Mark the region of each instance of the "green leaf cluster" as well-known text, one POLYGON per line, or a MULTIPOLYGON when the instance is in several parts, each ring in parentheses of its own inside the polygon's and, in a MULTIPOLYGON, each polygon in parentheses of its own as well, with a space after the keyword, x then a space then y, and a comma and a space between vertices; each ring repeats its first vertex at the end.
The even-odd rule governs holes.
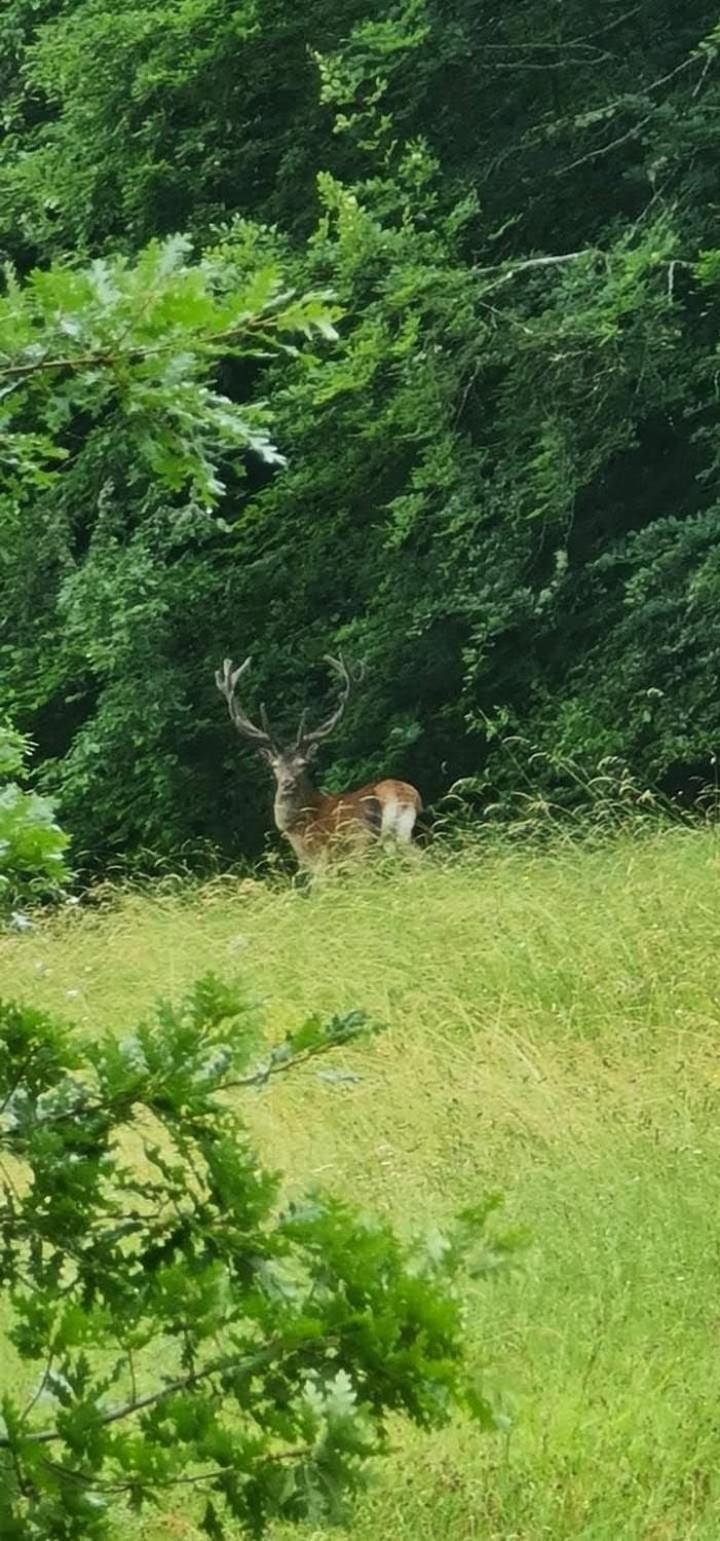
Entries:
POLYGON ((0 1438, 2 1534, 16 1541, 101 1541, 127 1506, 140 1510, 180 1484, 200 1503, 208 1535, 263 1535, 271 1519, 340 1521, 370 1459, 388 1449, 390 1415, 401 1413, 425 1428, 443 1424, 458 1408, 490 1427, 493 1415, 470 1374, 461 1280, 496 1267, 499 1253, 483 1240, 492 1201, 423 1244, 403 1239, 321 1191, 287 1203, 277 1177, 257 1165, 236 1101, 371 1030, 362 1013, 306 1022, 263 1057, 257 1010, 238 989, 208 975, 177 1008, 165 1002, 131 1033, 83 1041, 39 1012, 8 1003, 0 1004, 0 1290, 9 1315, 9 1337, 23 1370, 4 1377, 0 1438))
POLYGON ((220 358, 287 351, 290 334, 335 336, 328 312, 318 296, 299 299, 283 288, 279 271, 271 265, 240 274, 247 253, 240 240, 236 251, 228 242, 193 263, 189 239, 177 236, 148 245, 131 264, 125 257, 98 259, 84 270, 62 266, 32 271, 23 286, 8 269, 5 295, 0 302, 0 400, 0 470, 5 488, 22 496, 29 485, 46 486, 58 472, 53 462, 67 458, 81 419, 81 441, 121 436, 129 462, 136 467, 129 484, 143 472, 172 494, 184 492, 201 507, 211 507, 224 491, 217 462, 249 450, 270 463, 282 460, 267 434, 268 411, 256 402, 241 407, 213 385, 213 370, 220 358))
POLYGON ((24 736, 8 726, 0 726, 0 861, 0 913, 7 914, 34 900, 58 897, 68 876, 65 859, 69 838, 57 824, 52 801, 21 785, 25 772, 29 746, 24 736))

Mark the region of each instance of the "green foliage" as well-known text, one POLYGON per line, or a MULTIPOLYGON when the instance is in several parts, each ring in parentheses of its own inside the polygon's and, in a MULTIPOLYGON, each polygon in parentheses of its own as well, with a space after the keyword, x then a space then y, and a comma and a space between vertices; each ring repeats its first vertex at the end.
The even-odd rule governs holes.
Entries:
POLYGON ((387 1224, 366 1220, 346 1203, 316 1191, 289 1204, 280 1195, 278 1179, 260 1168, 227 1093, 256 1090, 368 1031, 362 1013, 308 1020, 255 1064, 260 1044, 256 1012, 238 991, 211 975, 202 978, 179 1008, 165 1003, 132 1033, 82 1042, 41 1013, 6 1003, 0 1006, 0 1148, 4 1159, 0 1219, 0 1281, 10 1312, 9 1337, 32 1385, 25 1397, 8 1381, 2 1403, 2 1534, 17 1541, 104 1537, 121 1503, 138 1510, 181 1483, 206 1495, 204 1529, 219 1538, 232 1519, 246 1535, 261 1536, 271 1519, 338 1521, 370 1458, 388 1449, 388 1416, 400 1412, 425 1428, 443 1424, 458 1407, 489 1427, 493 1418, 467 1367, 460 1275, 495 1267, 498 1253, 482 1250, 489 1205, 463 1212, 454 1228, 430 1247, 400 1241, 387 1224))
POLYGON ((69 841, 68 836, 57 825, 52 802, 7 777, 24 777, 29 745, 24 737, 11 728, 0 726, 0 783, 0 834, 0 913, 37 899, 57 896, 66 875, 65 854, 69 841))
POLYGON ((8 61, 4 107, 8 152, 0 196, 0 228, 11 251, 25 253, 97 252, 99 245, 135 250, 155 235, 190 228, 205 235, 210 225, 236 212, 260 214, 264 221, 311 227, 313 182, 321 157, 327 117, 318 100, 317 73, 307 41, 333 46, 365 11, 365 0, 346 0, 330 9, 325 0, 308 0, 301 13, 278 0, 184 0, 179 4, 123 0, 111 8, 96 1, 13 0, 0 21, 0 52, 8 61))
POLYGON ((710 606, 692 601, 674 645, 660 639, 660 625, 679 621, 673 574, 681 569, 687 594, 704 578, 703 537, 716 521, 717 343, 720 327, 716 233, 717 16, 706 6, 655 1, 638 11, 612 0, 599 18, 584 0, 558 6, 525 0, 500 14, 483 0, 405 0, 390 12, 366 0, 303 6, 189 0, 181 5, 13 0, 2 22, 7 147, 0 173, 0 239, 28 282, 8 292, 8 418, 9 492, 0 506, 3 707, 37 739, 43 779, 91 864, 208 841, 248 855, 261 849, 269 804, 257 765, 232 744, 211 683, 222 653, 254 651, 256 692, 291 727, 303 706, 324 710, 322 654, 339 645, 367 662, 367 686, 333 747, 332 787, 390 772, 415 780, 430 803, 460 777, 479 777, 497 799, 514 789, 487 722, 501 719, 542 751, 536 780, 551 791, 555 748, 589 764, 619 753, 635 777, 686 790, 711 774, 717 719, 710 606), (343 314, 332 348, 294 350, 293 335, 329 335, 334 314, 343 314), (56 331, 66 314, 80 330, 75 340, 56 331))
POLYGON ((48 485, 55 460, 67 458, 70 449, 58 440, 72 433, 78 416, 83 415, 91 448, 97 453, 117 435, 139 470, 170 492, 188 491, 190 499, 208 508, 225 490, 217 472, 217 459, 250 450, 271 463, 279 458, 266 433, 267 411, 258 405, 241 408, 208 384, 208 377, 221 356, 261 354, 278 347, 287 352, 289 334, 335 333, 320 298, 295 299, 283 286, 276 266, 257 267, 242 281, 239 269, 247 260, 249 243, 226 244, 191 263, 191 242, 176 237, 149 245, 131 265, 125 258, 98 260, 82 271, 61 266, 32 272, 23 287, 8 270, 0 317, 5 359, 0 369, 3 410, 0 466, 6 488, 48 485))

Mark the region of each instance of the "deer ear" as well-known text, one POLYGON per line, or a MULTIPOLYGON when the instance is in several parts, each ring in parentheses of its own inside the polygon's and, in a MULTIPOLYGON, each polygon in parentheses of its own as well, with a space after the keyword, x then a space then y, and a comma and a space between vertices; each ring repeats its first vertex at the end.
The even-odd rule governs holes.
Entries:
POLYGON ((319 749, 319 744, 311 741, 303 750, 303 755, 306 761, 310 762, 316 757, 319 749))
POLYGON ((275 756, 273 751, 265 747, 259 747, 257 752, 267 765, 272 766, 275 756))

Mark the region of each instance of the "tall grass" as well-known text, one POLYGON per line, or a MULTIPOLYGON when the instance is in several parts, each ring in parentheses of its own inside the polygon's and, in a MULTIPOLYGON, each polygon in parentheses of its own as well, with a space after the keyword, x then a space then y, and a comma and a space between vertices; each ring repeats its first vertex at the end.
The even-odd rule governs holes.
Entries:
MULTIPOLYGON (((519 847, 473 848, 388 871, 369 869, 309 891, 227 879, 179 892, 116 896, 93 910, 76 909, 26 935, 0 942, 0 991, 54 1009, 89 1033, 134 1022, 158 994, 175 994, 207 967, 245 978, 278 1033, 307 1011, 362 1006, 387 1022, 388 1032, 344 1061, 360 1078, 343 1084, 309 1076, 269 1090, 245 1108, 265 1161, 283 1168, 290 1188, 319 1180, 406 1225, 431 1221, 490 1188, 504 1189, 508 1217, 530 1227, 536 1239, 520 1274, 482 1288, 469 1331, 477 1368, 501 1388, 514 1417, 508 1435, 484 1436, 461 1426, 432 1439, 403 1433, 360 1509, 352 1533, 359 1541, 523 1541, 628 1538, 649 1541, 716 1541, 720 1533, 720 1056, 720 850, 710 832, 668 830, 591 847, 566 842, 530 855, 519 847)), ((120 1535, 196 1538, 192 1516, 181 1505, 120 1535)))

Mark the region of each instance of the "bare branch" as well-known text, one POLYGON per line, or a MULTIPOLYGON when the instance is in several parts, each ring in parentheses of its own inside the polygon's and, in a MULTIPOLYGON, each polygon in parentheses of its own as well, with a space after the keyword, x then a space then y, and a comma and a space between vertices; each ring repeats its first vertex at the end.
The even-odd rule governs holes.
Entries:
POLYGON ((488 266, 481 266, 475 267, 474 271, 479 274, 489 274, 504 271, 506 278, 512 278, 515 273, 529 269, 555 266, 573 262, 586 257, 603 257, 606 255, 598 249, 590 247, 573 252, 547 255, 514 262, 510 259, 505 263, 488 266))
POLYGON ((644 8, 642 4, 636 4, 632 8, 590 32, 586 33, 581 36, 570 40, 572 46, 599 36, 605 37, 610 32, 620 27, 640 13, 644 8))
MULTIPOLYGON (((589 151, 555 172, 556 177, 567 175, 571 171, 605 155, 640 135, 653 116, 654 108, 625 132, 606 144, 589 151)), ((678 64, 675 68, 642 87, 638 94, 642 97, 658 89, 698 62, 702 55, 697 49, 678 64)), ((607 108, 608 117, 630 104, 622 98, 607 108)), ((707 64, 698 83, 701 84, 707 71, 707 64)))
POLYGON ((717 56, 714 50, 708 49, 705 63, 701 75, 696 83, 691 96, 695 98, 699 95, 709 70, 717 56))
POLYGON ((556 177, 567 175, 571 171, 605 155, 640 135, 653 116, 652 110, 624 133, 608 143, 584 154, 555 172, 556 177))
POLYGON ((525 50, 557 52, 566 48, 591 46, 590 40, 596 37, 603 37, 632 19, 643 10, 643 4, 636 4, 628 11, 588 33, 554 42, 531 42, 483 43, 485 51, 506 51, 525 50))

